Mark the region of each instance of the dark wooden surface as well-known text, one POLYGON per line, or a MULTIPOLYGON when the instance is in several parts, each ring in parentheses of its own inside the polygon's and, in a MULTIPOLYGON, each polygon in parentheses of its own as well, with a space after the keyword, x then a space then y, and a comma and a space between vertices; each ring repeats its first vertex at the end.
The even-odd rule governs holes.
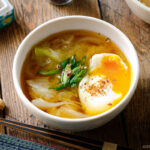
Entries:
MULTIPOLYGON (((12 65, 14 56, 17 49, 19 45, 24 38, 29 32, 42 23, 46 21, 60 16, 73 15, 83 15, 90 16, 102 19, 114 25, 124 32, 129 38, 134 45, 137 51, 139 57, 141 69, 139 82, 138 87, 131 101, 124 111, 114 119, 105 125, 99 128, 89 131, 77 133, 69 133, 72 134, 88 137, 88 138, 116 143, 138 149, 142 149, 142 145, 150 145, 150 85, 150 25, 145 23, 134 15, 130 10, 124 0, 75 0, 70 4, 62 7, 58 7, 53 5, 49 3, 49 0, 9 0, 13 5, 15 9, 16 21, 11 24, 0 31, 0 74, 1 92, 0 96, 4 99, 7 107, 4 112, 0 112, 0 116, 10 120, 18 121, 42 127, 48 128, 25 108, 20 101, 17 95, 13 85, 12 74, 12 65)), ((6 128, 0 126, 0 133, 4 133, 21 138, 26 139, 45 144, 50 145, 54 145, 61 146, 47 140, 43 140, 37 137, 23 133, 18 132, 12 129, 6 128)), ((68 149, 67 147, 64 148, 68 149)))

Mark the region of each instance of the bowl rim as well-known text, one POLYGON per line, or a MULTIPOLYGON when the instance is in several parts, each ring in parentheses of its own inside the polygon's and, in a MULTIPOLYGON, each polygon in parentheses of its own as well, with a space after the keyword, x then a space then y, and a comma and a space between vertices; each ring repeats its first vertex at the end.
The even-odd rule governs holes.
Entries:
MULTIPOLYGON (((62 122, 75 123, 80 122, 84 122, 91 121, 96 119, 105 117, 105 116, 109 115, 115 111, 120 107, 126 104, 128 104, 129 100, 127 102, 127 98, 130 97, 132 97, 137 86, 137 85, 139 78, 139 62, 138 57, 136 51, 133 46, 131 42, 124 33, 117 28, 111 24, 107 22, 93 17, 77 15, 73 15, 71 16, 66 16, 60 17, 53 19, 49 20, 42 24, 37 27, 28 34, 21 43, 18 48, 14 58, 12 72, 13 76, 13 80, 16 91, 22 102, 27 106, 27 105, 31 107, 30 108, 34 110, 34 113, 32 114, 35 114, 35 110, 40 116, 43 116, 47 118, 48 119, 62 122), (97 115, 86 117, 88 118, 79 118, 75 119, 67 118, 60 117, 49 114, 43 111, 31 103, 25 95, 22 90, 20 83, 19 84, 20 79, 17 79, 17 67, 19 56, 21 55, 24 45, 25 41, 35 32, 38 32, 39 29, 43 28, 49 24, 53 23, 54 22, 65 20, 67 20, 68 19, 83 19, 100 23, 100 24, 104 24, 106 26, 119 33, 120 36, 122 36, 122 38, 128 42, 132 50, 133 55, 135 56, 136 60, 137 73, 135 75, 135 79, 131 84, 130 88, 128 92, 120 102, 110 109, 105 112, 102 113, 97 115)), ((33 112, 31 109, 30 112, 32 111, 33 112)), ((19 76, 20 78, 20 75, 19 76)))
POLYGON ((133 0, 134 3, 137 3, 135 4, 144 9, 145 9, 145 10, 150 12, 150 7, 147 6, 138 0, 133 0))

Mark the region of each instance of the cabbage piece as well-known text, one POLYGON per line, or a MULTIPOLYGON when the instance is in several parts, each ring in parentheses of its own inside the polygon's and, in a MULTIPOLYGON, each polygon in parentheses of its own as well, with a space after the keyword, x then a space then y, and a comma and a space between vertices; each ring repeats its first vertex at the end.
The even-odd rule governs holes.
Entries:
MULTIPOLYGON (((57 91, 52 89, 50 90, 48 89, 49 85, 50 87, 51 85, 47 77, 41 77, 43 78, 39 77, 41 78, 37 78, 33 80, 28 80, 26 81, 28 86, 29 93, 32 99, 41 98, 42 98, 49 101, 50 100, 52 100, 52 98, 56 97, 57 93, 57 91)), ((53 100, 55 100, 54 98, 53 100)))
POLYGON ((71 106, 73 106, 77 108, 80 108, 81 106, 81 104, 79 100, 78 99, 78 95, 77 95, 75 90, 75 92, 64 90, 66 91, 58 92, 57 97, 58 95, 58 100, 61 101, 69 102, 71 106))
POLYGON ((48 108, 61 106, 65 104, 70 104, 66 102, 56 102, 54 103, 48 102, 40 98, 36 98, 38 99, 34 99, 32 100, 32 104, 33 104, 38 107, 42 109, 48 109, 48 108))

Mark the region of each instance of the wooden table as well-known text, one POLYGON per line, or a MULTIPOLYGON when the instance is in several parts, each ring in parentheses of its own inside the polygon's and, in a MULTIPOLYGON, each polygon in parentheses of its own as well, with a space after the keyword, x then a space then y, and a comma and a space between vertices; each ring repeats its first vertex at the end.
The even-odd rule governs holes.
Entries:
MULTIPOLYGON (((62 7, 58 7, 53 5, 49 3, 49 0, 10 0, 15 10, 16 21, 10 25, 1 30, 0 31, 0 75, 1 91, 1 95, 5 102, 7 107, 3 113, 1 113, 1 116, 7 119, 21 122, 47 128, 47 126, 40 121, 26 109, 19 99, 14 88, 12 77, 12 69, 13 59, 18 47, 21 42, 29 32, 39 25, 46 21, 60 16, 73 15, 83 15, 90 16, 102 19, 114 25, 125 33, 129 38, 135 47, 137 51, 139 57, 141 70, 139 83, 136 91, 131 101, 124 111, 114 119, 105 125, 97 129, 89 131, 77 133, 70 133, 72 134, 84 136, 92 139, 96 139, 101 141, 105 141, 117 143, 121 145, 127 146, 138 149, 142 149, 143 145, 150 145, 150 25, 145 23, 134 15, 128 7, 124 0, 75 0, 70 4, 62 7)), ((43 140, 37 137, 18 132, 18 131, 0 126, 0 133, 3 133, 21 138, 38 142, 50 145, 52 142, 43 140)))

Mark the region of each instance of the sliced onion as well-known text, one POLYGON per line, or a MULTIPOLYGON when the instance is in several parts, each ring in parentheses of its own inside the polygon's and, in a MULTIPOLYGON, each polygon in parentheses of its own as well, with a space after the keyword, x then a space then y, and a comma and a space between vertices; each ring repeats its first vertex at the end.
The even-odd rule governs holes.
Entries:
POLYGON ((74 36, 72 34, 69 38, 63 41, 65 45, 66 44, 70 44, 71 42, 74 38, 74 36))
POLYGON ((70 104, 66 102, 61 102, 51 103, 44 100, 40 98, 38 98, 33 100, 32 99, 32 104, 33 104, 38 107, 45 109, 52 107, 56 107, 66 104, 70 104))
POLYGON ((76 42, 80 43, 83 42, 88 42, 96 44, 101 44, 102 42, 99 38, 91 37, 85 37, 80 39, 76 42))
POLYGON ((27 80, 27 85, 28 83, 30 95, 33 99, 38 98, 40 97, 45 99, 48 100, 51 98, 55 97, 57 93, 57 91, 55 90, 50 90, 47 88, 51 85, 50 84, 47 77, 43 78, 39 78, 32 80, 27 80))
POLYGON ((75 98, 76 98, 73 94, 72 92, 65 92, 67 91, 58 93, 58 96, 57 94, 59 101, 69 102, 72 106, 73 105, 77 107, 80 107, 81 103, 78 101, 72 99, 75 98))

